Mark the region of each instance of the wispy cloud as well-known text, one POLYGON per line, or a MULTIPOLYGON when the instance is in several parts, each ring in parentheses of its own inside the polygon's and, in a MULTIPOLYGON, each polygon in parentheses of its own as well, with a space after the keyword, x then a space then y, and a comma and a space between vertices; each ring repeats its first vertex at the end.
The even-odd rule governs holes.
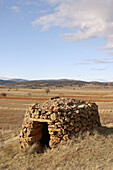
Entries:
POLYGON ((113 61, 109 61, 101 60, 95 60, 94 63, 97 64, 109 64, 113 63, 113 61))
POLYGON ((68 32, 64 34, 63 35, 66 40, 71 42, 80 41, 91 39, 95 37, 103 37, 105 38, 107 42, 106 46, 101 48, 102 49, 113 49, 113 10, 112 8, 113 4, 113 0, 94 0, 78 0, 80 1, 72 0, 45 0, 45 2, 47 2, 52 5, 53 5, 54 9, 53 7, 54 12, 52 14, 48 14, 44 16, 42 16, 36 19, 32 22, 32 25, 35 26, 42 25, 42 31, 47 30, 51 27, 56 26, 58 26, 62 28, 67 28, 71 30, 75 33, 68 32))
POLYGON ((82 77, 85 75, 79 74, 75 76, 82 77))
POLYGON ((99 71, 103 71, 107 69, 105 68, 91 68, 91 70, 99 71))
POLYGON ((105 79, 98 79, 95 81, 98 81, 101 82, 99 81, 104 82, 109 82, 105 79))
POLYGON ((91 64, 86 62, 82 62, 80 63, 76 63, 73 65, 89 65, 91 64))
POLYGON ((99 64, 112 64, 113 62, 113 61, 109 61, 109 59, 107 60, 108 59, 104 60, 100 60, 90 59, 88 60, 84 60, 84 62, 79 63, 75 63, 75 65, 86 65, 99 64))
POLYGON ((10 8, 13 12, 18 13, 20 12, 20 10, 18 6, 13 6, 10 8))
POLYGON ((99 48, 102 50, 108 50, 113 49, 113 44, 111 43, 108 44, 104 47, 99 48))
MULTIPOLYGON (((113 60, 113 56, 110 56, 106 58, 101 59, 107 61, 113 60)), ((108 53, 109 53, 109 52, 108 51, 108 53)))
POLYGON ((113 57, 113 51, 109 51, 111 52, 108 52, 110 57, 113 57))

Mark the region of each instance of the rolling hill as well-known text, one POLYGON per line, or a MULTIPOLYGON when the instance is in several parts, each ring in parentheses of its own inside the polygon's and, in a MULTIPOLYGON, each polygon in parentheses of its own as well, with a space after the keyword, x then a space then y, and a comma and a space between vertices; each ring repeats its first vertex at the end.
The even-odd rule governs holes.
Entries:
POLYGON ((67 87, 74 88, 87 88, 85 87, 90 88, 112 88, 113 86, 113 82, 91 82, 76 80, 63 79, 55 80, 35 80, 31 81, 20 79, 13 79, 9 80, 0 80, 0 85, 5 85, 7 87, 11 87, 18 88, 16 87, 22 88, 20 87, 25 88, 39 89, 47 87, 52 88, 69 88, 67 87))

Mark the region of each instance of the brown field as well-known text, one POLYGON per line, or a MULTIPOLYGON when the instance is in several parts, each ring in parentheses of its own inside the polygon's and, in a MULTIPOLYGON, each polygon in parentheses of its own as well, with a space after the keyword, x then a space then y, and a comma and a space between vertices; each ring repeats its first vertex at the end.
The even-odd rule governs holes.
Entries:
POLYGON ((12 89, 9 91, 5 87, 4 89, 0 89, 0 93, 6 93, 6 97, 0 96, 0 157, 2 157, 0 161, 0 169, 24 169, 28 170, 35 169, 78 169, 103 169, 112 170, 113 164, 113 104, 113 90, 105 89, 107 90, 98 90, 100 89, 92 90, 81 90, 83 89, 73 90, 66 89, 60 90, 61 89, 51 90, 50 88, 50 93, 46 94, 44 89, 12 89), (72 141, 64 147, 59 146, 59 148, 52 152, 48 150, 43 154, 39 154, 37 157, 37 154, 25 153, 20 153, 18 145, 18 140, 11 140, 17 138, 15 137, 19 134, 25 111, 28 107, 34 103, 42 103, 49 99, 49 98, 54 96, 69 97, 73 97, 80 100, 95 102, 98 106, 102 125, 110 128, 104 128, 96 131, 95 135, 91 136, 87 135, 83 140, 81 139, 73 143, 72 141), (36 165, 35 167, 34 162, 36 165), (42 165, 45 164, 45 166, 42 165))
POLYGON ((94 102, 96 102, 99 108, 99 110, 101 121, 103 125, 110 123, 113 123, 113 91, 111 90, 70 90, 66 89, 62 90, 51 90, 49 94, 46 94, 44 90, 30 89, 19 89, 17 92, 14 88, 10 91, 7 90, 9 89, 0 89, 0 93, 4 92, 5 93, 8 95, 5 97, 1 97, 0 95, 0 129, 13 129, 14 127, 19 128, 21 128, 21 125, 25 111, 31 104, 36 103, 42 103, 49 99, 49 98, 54 96, 69 97, 73 97, 77 99, 82 100, 94 102))

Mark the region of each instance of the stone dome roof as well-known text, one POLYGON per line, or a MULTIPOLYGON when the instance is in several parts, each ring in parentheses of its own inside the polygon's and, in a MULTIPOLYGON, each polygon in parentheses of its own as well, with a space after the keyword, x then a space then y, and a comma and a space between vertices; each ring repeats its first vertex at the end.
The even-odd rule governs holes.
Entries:
POLYGON ((30 106, 25 115, 22 126, 22 130, 20 136, 20 143, 22 148, 31 145, 36 142, 41 143, 39 144, 44 143, 43 140, 48 140, 48 144, 51 148, 55 148, 62 140, 67 140, 79 135, 82 132, 93 129, 94 127, 101 126, 100 121, 98 110, 98 106, 94 103, 77 100, 73 98, 64 98, 54 97, 56 98, 52 98, 41 105, 37 103, 31 106, 30 106), (45 126, 46 126, 45 130, 43 130, 45 126), (47 138, 49 139, 44 139, 47 138))

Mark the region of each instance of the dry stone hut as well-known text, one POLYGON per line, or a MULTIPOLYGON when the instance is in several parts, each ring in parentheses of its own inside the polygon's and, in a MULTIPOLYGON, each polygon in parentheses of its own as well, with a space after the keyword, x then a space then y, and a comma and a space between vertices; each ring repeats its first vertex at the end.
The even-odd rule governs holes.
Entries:
POLYGON ((65 141, 74 137, 75 135, 75 137, 79 136, 79 134, 85 131, 93 129, 94 127, 101 126, 100 120, 98 112, 98 106, 94 103, 82 101, 79 101, 75 99, 63 98, 55 97, 57 98, 52 98, 48 101, 43 104, 44 105, 35 104, 30 107, 27 111, 24 118, 22 126, 22 130, 20 136, 20 142, 21 148, 27 148, 25 147, 30 146, 35 143, 36 143, 42 146, 43 147, 47 146, 45 147, 55 148, 60 142, 64 140, 65 141))

